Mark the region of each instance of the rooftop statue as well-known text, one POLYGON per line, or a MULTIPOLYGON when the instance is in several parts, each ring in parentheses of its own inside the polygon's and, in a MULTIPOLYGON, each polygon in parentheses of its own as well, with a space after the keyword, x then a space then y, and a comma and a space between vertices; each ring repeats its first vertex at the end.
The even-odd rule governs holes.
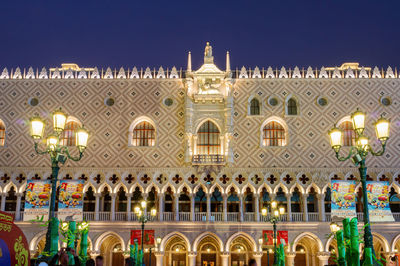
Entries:
POLYGON ((209 45, 209 41, 208 43, 207 41, 204 54, 205 57, 212 57, 212 46, 209 45))

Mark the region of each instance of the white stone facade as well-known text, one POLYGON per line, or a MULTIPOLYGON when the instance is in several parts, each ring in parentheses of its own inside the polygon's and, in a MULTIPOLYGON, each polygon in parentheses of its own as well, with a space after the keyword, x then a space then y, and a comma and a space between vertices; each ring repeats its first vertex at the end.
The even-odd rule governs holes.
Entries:
MULTIPOLYGON (((49 123, 49 113, 60 106, 91 132, 88 148, 81 162, 69 161, 61 167, 59 178, 85 179, 85 193, 91 187, 95 196, 94 211, 86 211, 83 216, 91 222, 90 237, 92 254, 103 254, 111 261, 111 245, 108 251, 101 250, 102 243, 110 237, 125 250, 128 244, 131 229, 140 229, 132 210, 133 194, 137 186, 145 199, 153 189, 156 193, 155 205, 159 214, 155 220, 147 224, 147 229, 154 229, 156 236, 163 239, 157 251, 157 265, 170 265, 175 241, 183 245, 186 265, 200 265, 203 253, 200 249, 206 237, 216 247, 216 265, 227 265, 234 260, 233 242, 242 243, 247 259, 253 257, 259 260, 266 258, 258 242, 263 230, 272 228, 259 213, 263 203, 263 191, 269 193, 270 199, 277 197, 278 192, 284 194, 287 213, 278 227, 289 232, 288 266, 303 254, 295 246, 302 244, 307 265, 324 265, 329 257, 330 241, 325 236, 329 231, 330 213, 325 213, 325 194, 332 178, 347 179, 358 178, 358 170, 349 162, 339 163, 330 147, 327 132, 336 122, 344 119, 358 107, 367 112, 367 131, 374 146, 376 145, 372 122, 382 113, 391 120, 391 134, 385 155, 380 158, 367 158, 368 176, 373 180, 388 180, 395 192, 400 193, 399 119, 400 109, 400 80, 396 69, 360 68, 282 69, 263 68, 231 70, 228 53, 226 69, 222 71, 214 65, 212 55, 205 55, 205 64, 198 71, 192 71, 190 53, 187 71, 159 67, 157 71, 149 68, 124 70, 72 69, 35 70, 29 69, 3 70, 0 75, 0 118, 5 126, 5 143, 0 148, 0 177, 1 209, 13 208, 17 220, 22 219, 21 206, 26 180, 33 178, 47 179, 51 172, 49 158, 35 154, 28 132, 27 120, 35 114, 45 115, 49 123), (215 123, 219 131, 218 158, 193 157, 198 154, 199 128, 207 120, 215 123), (155 128, 155 145, 148 147, 132 146, 131 140, 135 124, 141 121, 149 121, 155 128), (285 130, 285 145, 276 147, 263 146, 263 127, 270 121, 278 121, 285 130), (233 190, 238 196, 238 210, 230 212, 227 199, 233 190), (189 197, 190 211, 179 211, 181 202, 178 197, 183 193, 189 197), (127 196, 125 211, 119 211, 119 190, 124 190, 127 196), (204 210, 194 198, 201 187, 205 195, 204 210), (249 104, 253 98, 259 101, 259 113, 252 116, 249 104), (292 211, 292 197, 294 192, 300 196, 299 211, 292 211), (105 187, 109 191, 111 210, 104 210, 104 192, 105 187), (289 114, 289 99, 296 99, 297 114, 289 114), (172 211, 166 211, 166 194, 172 194, 172 211), (220 202, 213 201, 212 196, 216 189, 222 194, 220 202), (308 196, 314 195, 313 211, 308 211, 308 196), (17 199, 8 198, 12 186, 17 199), (251 193, 253 202, 246 202, 246 196, 251 193), (106 104, 110 98, 115 101, 112 107, 106 104), (32 98, 38 99, 38 104, 33 107, 32 98), (326 99, 326 105, 320 105, 320 98, 326 99), (251 204, 251 211, 246 211, 246 204, 251 204), (223 207, 217 211, 213 209, 219 204, 223 207), (278 101, 276 105, 271 104, 272 98, 278 101), (172 104, 165 104, 171 98, 172 104)), ((400 223, 373 224, 376 246, 386 255, 395 253, 400 246, 399 237, 400 223)), ((33 254, 43 235, 40 228, 27 222, 17 222, 26 233, 33 254)), ((396 221, 400 220, 400 214, 395 214, 396 221)))

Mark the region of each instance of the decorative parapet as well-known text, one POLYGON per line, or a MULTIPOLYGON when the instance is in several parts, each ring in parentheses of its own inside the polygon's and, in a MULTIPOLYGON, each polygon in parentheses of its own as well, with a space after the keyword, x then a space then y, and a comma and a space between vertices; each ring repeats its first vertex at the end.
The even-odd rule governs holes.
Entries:
MULTIPOLYGON (((158 69, 148 67, 138 69, 136 66, 131 69, 125 69, 122 67, 117 70, 109 67, 105 69, 91 68, 55 68, 47 69, 43 67, 41 70, 32 68, 24 69, 18 67, 14 69, 3 68, 0 72, 0 79, 178 79, 185 78, 187 71, 173 67, 171 69, 160 67, 158 69)), ((242 67, 231 71, 232 78, 237 79, 332 79, 367 79, 400 78, 397 68, 393 68, 388 66, 386 70, 377 67, 371 68, 367 67, 348 66, 344 64, 340 67, 322 67, 319 69, 314 69, 310 67, 300 69, 297 65, 294 69, 282 67, 274 69, 271 67, 263 68, 255 67, 254 69, 242 67)))
POLYGON ((147 67, 146 69, 141 68, 139 69, 135 67, 126 70, 122 67, 118 70, 109 67, 105 69, 91 68, 80 68, 76 69, 68 68, 56 68, 46 69, 44 66, 41 70, 30 67, 27 69, 22 69, 18 67, 14 69, 3 68, 0 72, 0 79, 74 79, 179 79, 184 77, 185 73, 182 69, 179 70, 175 67, 165 69, 160 66, 158 70, 147 67))

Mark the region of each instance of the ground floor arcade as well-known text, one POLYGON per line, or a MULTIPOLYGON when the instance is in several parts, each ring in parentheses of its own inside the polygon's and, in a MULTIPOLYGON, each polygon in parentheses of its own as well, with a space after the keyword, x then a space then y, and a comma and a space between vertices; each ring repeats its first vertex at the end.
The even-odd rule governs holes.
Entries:
MULTIPOLYGON (((205 223, 181 222, 177 223, 169 222, 150 222, 146 225, 146 229, 153 229, 157 238, 161 238, 161 242, 152 246, 144 246, 146 264, 156 266, 172 265, 176 266, 233 265, 246 265, 250 258, 256 259, 260 265, 267 265, 268 256, 272 262, 273 256, 272 246, 260 245, 259 239, 262 238, 262 230, 272 230, 271 224, 265 223, 205 223)), ((277 230, 287 230, 289 236, 286 254, 286 265, 304 265, 308 266, 329 265, 334 265, 332 255, 336 249, 336 242, 327 236, 329 232, 329 223, 322 222, 295 223, 280 223, 277 230)), ((100 255, 104 256, 107 265, 123 265, 123 260, 128 254, 131 230, 140 229, 140 225, 136 222, 91 222, 90 227, 88 252, 93 257, 100 255)), ((380 256, 386 258, 395 255, 400 248, 400 224, 395 223, 373 225, 375 251, 380 256)), ((44 246, 45 231, 39 227, 25 222, 19 224, 26 235, 29 242, 32 256, 38 253, 44 246)))

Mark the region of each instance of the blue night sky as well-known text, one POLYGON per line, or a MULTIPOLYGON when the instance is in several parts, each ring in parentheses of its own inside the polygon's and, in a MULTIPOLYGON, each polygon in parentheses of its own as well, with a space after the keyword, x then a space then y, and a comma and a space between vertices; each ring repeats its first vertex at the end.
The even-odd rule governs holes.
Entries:
POLYGON ((400 62, 400 1, 350 1, 346 0, 294 1, 218 1, 133 1, 102 0, 58 1, 49 1, 39 0, 29 1, 3 0, 0 7, 1 40, 0 45, 0 67, 51 67, 58 66, 63 62, 73 62, 86 67, 133 67, 157 67, 186 67, 187 52, 192 51, 193 69, 200 66, 206 41, 210 40, 217 65, 224 69, 225 51, 230 50, 232 67, 257 66, 315 67, 340 65, 344 62, 355 61, 365 66, 398 67, 400 62))

